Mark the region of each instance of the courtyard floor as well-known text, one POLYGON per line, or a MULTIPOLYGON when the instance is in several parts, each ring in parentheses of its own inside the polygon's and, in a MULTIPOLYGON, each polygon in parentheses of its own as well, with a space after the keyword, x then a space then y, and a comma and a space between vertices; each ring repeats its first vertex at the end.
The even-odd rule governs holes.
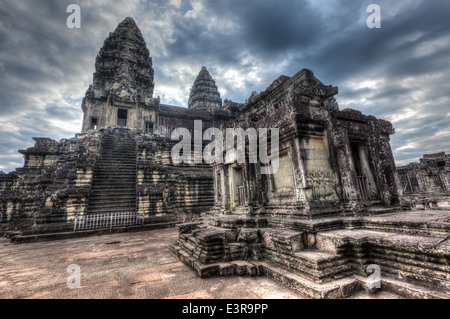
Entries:
POLYGON ((150 298, 154 299, 171 298, 190 299, 194 298, 215 299, 228 298, 232 299, 263 298, 303 298, 301 295, 265 277, 241 277, 237 276, 224 278, 218 277, 204 279, 198 278, 194 272, 175 258, 167 246, 176 240, 177 233, 175 229, 158 230, 115 234, 57 241, 42 242, 27 244, 12 244, 6 239, 0 237, 0 298, 86 298, 90 299, 103 298, 150 298), (71 264, 79 265, 81 274, 80 288, 68 288, 67 280, 71 273, 66 272, 71 264))

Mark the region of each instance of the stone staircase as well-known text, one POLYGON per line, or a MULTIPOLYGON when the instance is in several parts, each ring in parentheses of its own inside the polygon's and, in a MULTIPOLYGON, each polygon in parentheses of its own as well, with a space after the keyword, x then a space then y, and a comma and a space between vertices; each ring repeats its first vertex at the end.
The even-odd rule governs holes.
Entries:
POLYGON ((448 228, 445 232, 448 236, 419 235, 417 229, 435 225, 431 222, 425 223, 422 215, 413 228, 411 224, 411 216, 406 216, 413 231, 406 233, 402 226, 403 218, 388 214, 372 221, 374 226, 377 221, 382 229, 386 223, 396 221, 397 225, 389 231, 365 229, 362 224, 355 228, 319 231, 312 233, 308 231, 275 227, 269 222, 271 218, 257 217, 236 217, 232 216, 205 218, 201 221, 177 225, 179 232, 178 241, 171 245, 171 249, 178 258, 196 272, 200 277, 244 275, 255 276, 265 275, 293 289, 310 298, 348 298, 356 296, 387 298, 429 298, 446 299, 450 298, 450 280, 448 228), (381 270, 381 290, 369 286, 367 266, 377 264, 381 270))
POLYGON ((121 212, 136 212, 136 142, 129 134, 128 129, 112 129, 114 130, 102 132, 100 144, 100 157, 95 166, 91 192, 89 197, 88 214, 120 213, 121 212))
POLYGON ((406 291, 400 287, 407 283, 410 291, 416 292, 403 295, 409 298, 414 298, 422 296, 428 296, 428 298, 450 298, 450 270, 449 261, 450 243, 447 237, 426 236, 388 231, 377 231, 365 229, 358 229, 354 230, 339 230, 317 233, 317 249, 332 254, 343 255, 347 257, 354 274, 360 276, 366 276, 367 266, 374 264, 379 266, 382 281, 389 290, 400 293, 406 291))

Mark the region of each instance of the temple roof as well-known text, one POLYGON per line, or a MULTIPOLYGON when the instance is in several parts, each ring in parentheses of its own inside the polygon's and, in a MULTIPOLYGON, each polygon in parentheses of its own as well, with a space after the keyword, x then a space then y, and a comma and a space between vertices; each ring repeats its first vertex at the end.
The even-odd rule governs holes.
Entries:
POLYGON ((193 86, 191 90, 188 105, 189 108, 209 109, 218 108, 222 108, 222 99, 220 98, 220 94, 214 80, 213 79, 208 71, 205 66, 203 66, 194 82, 193 86))
POLYGON ((227 117, 231 118, 233 116, 229 111, 221 109, 213 109, 210 111, 205 109, 197 108, 189 108, 183 107, 164 104, 160 104, 159 111, 160 115, 180 117, 184 117, 189 118, 189 117, 197 119, 207 119, 215 117, 227 117))

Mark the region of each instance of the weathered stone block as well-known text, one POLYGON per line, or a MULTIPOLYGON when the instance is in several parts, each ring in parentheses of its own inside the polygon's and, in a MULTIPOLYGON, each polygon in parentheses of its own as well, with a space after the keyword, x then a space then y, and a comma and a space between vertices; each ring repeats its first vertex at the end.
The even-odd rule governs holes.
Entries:
POLYGON ((220 274, 220 267, 218 264, 210 265, 206 265, 196 262, 194 262, 194 266, 193 268, 201 278, 202 278, 221 275, 220 274))
POLYGON ((257 229, 250 229, 242 228, 241 230, 240 228, 239 234, 237 239, 239 242, 252 243, 256 243, 258 240, 258 233, 257 229))

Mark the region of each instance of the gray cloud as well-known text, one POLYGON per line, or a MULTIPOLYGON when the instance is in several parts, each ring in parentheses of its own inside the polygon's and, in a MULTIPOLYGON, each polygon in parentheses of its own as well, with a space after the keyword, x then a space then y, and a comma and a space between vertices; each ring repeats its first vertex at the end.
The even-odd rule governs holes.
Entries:
POLYGON ((66 28, 67 7, 74 0, 5 0, 0 7, 0 162, 0 170, 11 170, 21 165, 21 156, 16 151, 33 145, 32 136, 47 136, 58 139, 72 136, 80 130, 82 113, 80 102, 92 78, 96 54, 109 34, 124 17, 133 16, 141 30, 153 57, 156 85, 155 92, 165 104, 186 105, 190 87, 202 65, 206 65, 215 79, 223 97, 243 102, 253 90, 262 91, 281 74, 292 75, 304 67, 312 69, 322 82, 339 86, 340 92, 337 98, 342 109, 348 107, 392 121, 397 131, 390 140, 398 164, 415 161, 425 152, 450 151, 449 135, 450 121, 450 35, 449 4, 443 1, 376 1, 382 7, 382 29, 373 30, 365 25, 367 5, 373 1, 342 0, 338 1, 258 0, 231 0, 223 1, 185 0, 109 1, 80 0, 82 29, 66 28))

